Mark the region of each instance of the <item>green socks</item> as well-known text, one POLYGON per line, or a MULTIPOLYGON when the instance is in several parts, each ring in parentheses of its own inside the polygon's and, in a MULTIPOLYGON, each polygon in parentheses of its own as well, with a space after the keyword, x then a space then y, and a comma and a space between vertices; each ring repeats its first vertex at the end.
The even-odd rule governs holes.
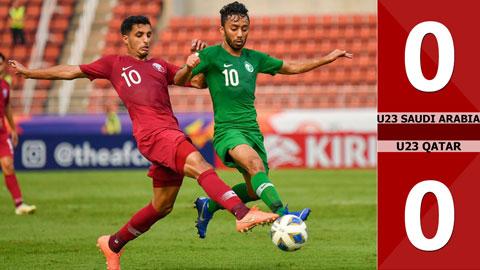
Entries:
POLYGON ((252 177, 251 181, 253 189, 266 205, 270 208, 272 212, 283 216, 283 209, 284 211, 283 205, 277 192, 274 186, 268 178, 267 174, 264 172, 259 172, 252 177))

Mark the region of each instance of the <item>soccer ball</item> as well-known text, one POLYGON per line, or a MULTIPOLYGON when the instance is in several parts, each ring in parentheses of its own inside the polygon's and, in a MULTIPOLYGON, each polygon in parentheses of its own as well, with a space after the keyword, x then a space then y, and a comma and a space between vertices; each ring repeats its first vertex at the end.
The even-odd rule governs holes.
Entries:
POLYGON ((271 238, 273 243, 279 248, 284 251, 294 251, 299 249, 306 243, 307 237, 307 229, 306 225, 299 217, 292 215, 285 215, 276 220, 273 224, 271 228, 271 238))

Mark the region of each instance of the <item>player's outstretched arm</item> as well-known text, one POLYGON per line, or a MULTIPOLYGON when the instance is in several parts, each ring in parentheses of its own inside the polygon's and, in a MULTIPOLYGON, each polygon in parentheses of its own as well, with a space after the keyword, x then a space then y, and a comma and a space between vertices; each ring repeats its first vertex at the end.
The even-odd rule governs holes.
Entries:
POLYGON ((200 63, 200 59, 198 55, 198 53, 195 53, 190 55, 187 59, 186 66, 181 69, 177 72, 174 78, 174 84, 177 85, 184 86, 192 77, 192 70, 200 63))
POLYGON ((88 78, 87 74, 83 73, 79 67, 79 66, 68 65, 64 65, 54 66, 49 68, 30 70, 26 68, 18 62, 14 60, 9 60, 8 62, 11 67, 15 69, 15 74, 20 74, 25 78, 34 79, 57 80, 70 80, 78 78, 88 78))
POLYGON ((341 57, 349 58, 349 59, 353 58, 353 55, 344 51, 336 49, 329 54, 325 56, 318 59, 304 60, 285 60, 281 68, 277 73, 284 74, 297 74, 307 72, 314 69, 318 67, 332 62, 336 60, 341 57))

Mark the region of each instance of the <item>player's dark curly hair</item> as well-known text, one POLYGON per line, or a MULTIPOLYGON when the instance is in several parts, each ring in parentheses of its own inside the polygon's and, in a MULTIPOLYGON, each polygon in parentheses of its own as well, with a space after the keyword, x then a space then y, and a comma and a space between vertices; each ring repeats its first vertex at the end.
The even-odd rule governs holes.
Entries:
POLYGON ((1 52, 0 54, 0 60, 1 58, 3 63, 6 59, 5 57, 1 52))
POLYGON ((249 15, 248 17, 248 11, 244 4, 240 3, 237 1, 234 2, 224 6, 223 7, 220 11, 221 17, 221 25, 224 26, 228 17, 233 15, 237 15, 239 19, 246 17, 250 23, 249 15))
POLYGON ((148 18, 144 16, 138 15, 140 16, 131 16, 127 18, 122 22, 121 27, 121 31, 122 35, 128 35, 132 29, 134 24, 147 24, 151 26, 151 24, 148 18))

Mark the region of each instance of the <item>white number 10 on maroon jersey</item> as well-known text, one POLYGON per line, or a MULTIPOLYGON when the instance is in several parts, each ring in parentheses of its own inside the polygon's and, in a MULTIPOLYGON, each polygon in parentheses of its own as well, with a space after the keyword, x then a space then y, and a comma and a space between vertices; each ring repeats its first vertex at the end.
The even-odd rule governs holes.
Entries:
POLYGON ((135 84, 140 84, 141 82, 141 78, 139 73, 135 70, 130 70, 128 73, 128 78, 126 72, 121 73, 121 76, 124 77, 125 80, 129 88, 130 86, 131 88, 131 82, 135 84), (136 79, 135 80, 133 74, 135 74, 136 79))

